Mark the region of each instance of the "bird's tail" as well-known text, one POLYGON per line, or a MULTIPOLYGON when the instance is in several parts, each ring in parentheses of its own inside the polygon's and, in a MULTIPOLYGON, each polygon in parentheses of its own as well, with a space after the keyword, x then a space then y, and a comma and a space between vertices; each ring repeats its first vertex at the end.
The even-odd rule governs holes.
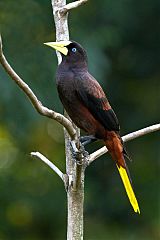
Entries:
POLYGON ((125 188, 127 194, 130 202, 135 212, 139 213, 140 215, 140 211, 136 197, 132 187, 132 183, 131 182, 128 174, 125 168, 116 164, 120 175, 125 188))
POLYGON ((113 140, 105 140, 105 144, 108 149, 108 150, 112 157, 116 162, 116 165, 117 167, 123 183, 127 194, 130 202, 135 212, 139 213, 140 215, 140 210, 138 204, 135 194, 133 190, 132 183, 128 169, 124 158, 123 150, 123 146, 120 138, 118 136, 113 138, 111 139, 113 140))

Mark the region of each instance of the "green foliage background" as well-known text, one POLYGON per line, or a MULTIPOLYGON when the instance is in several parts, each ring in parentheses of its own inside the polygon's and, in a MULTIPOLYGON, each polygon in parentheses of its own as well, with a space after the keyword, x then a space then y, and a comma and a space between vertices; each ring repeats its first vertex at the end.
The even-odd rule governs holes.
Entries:
MULTIPOLYGON (((69 22, 71 39, 78 41, 87 49, 89 61, 90 72, 94 75, 104 88, 121 124, 121 135, 159 122, 160 88, 160 32, 159 28, 160 20, 160 0, 140 0, 106 0, 98 1, 94 0, 89 2, 84 6, 70 13, 69 22)), ((63 129, 55 122, 38 115, 26 97, 0 67, 0 202, 0 240, 40 240, 53 239, 60 240, 66 238, 66 195, 62 183, 56 175, 40 161, 31 159, 29 153, 34 150, 38 150, 54 161, 65 172, 63 129)), ((107 239, 114 240, 156 240, 160 238, 159 169, 160 152, 159 131, 125 144, 134 162, 128 163, 141 211, 141 215, 134 214, 127 198, 114 164, 109 156, 103 156, 89 167, 86 172, 85 197, 84 211, 85 215, 85 239, 92 240, 103 240, 107 239)), ((55 40, 55 32, 50 1, 38 0, 0 0, 0 28, 3 38, 4 52, 10 63, 18 73, 34 91, 43 104, 58 111, 63 112, 57 93, 55 83, 55 74, 57 62, 55 53, 51 49, 44 47, 43 42, 55 40)), ((97 143, 90 147, 89 151, 99 148, 97 143)))

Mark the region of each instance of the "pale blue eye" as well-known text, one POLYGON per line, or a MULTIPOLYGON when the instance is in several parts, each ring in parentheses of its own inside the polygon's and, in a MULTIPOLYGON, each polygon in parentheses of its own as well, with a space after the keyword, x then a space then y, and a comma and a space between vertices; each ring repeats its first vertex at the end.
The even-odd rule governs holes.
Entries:
POLYGON ((75 52, 78 50, 76 48, 72 48, 72 52, 76 53, 75 52))

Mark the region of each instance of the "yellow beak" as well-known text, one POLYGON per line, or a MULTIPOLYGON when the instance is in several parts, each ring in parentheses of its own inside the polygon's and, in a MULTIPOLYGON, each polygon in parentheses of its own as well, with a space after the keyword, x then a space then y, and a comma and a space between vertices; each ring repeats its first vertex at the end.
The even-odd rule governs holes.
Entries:
POLYGON ((70 41, 62 41, 58 42, 50 42, 44 43, 44 44, 53 48, 63 54, 66 55, 68 54, 68 51, 67 46, 72 42, 70 41))

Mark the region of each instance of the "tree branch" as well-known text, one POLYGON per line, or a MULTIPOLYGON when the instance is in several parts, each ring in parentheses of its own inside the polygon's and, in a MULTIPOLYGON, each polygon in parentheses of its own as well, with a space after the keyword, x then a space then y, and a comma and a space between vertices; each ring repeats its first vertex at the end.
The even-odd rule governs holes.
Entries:
POLYGON ((25 93, 32 103, 35 109, 42 115, 50 118, 55 120, 65 127, 69 134, 72 139, 75 139, 76 135, 76 132, 71 122, 65 117, 61 114, 54 111, 43 106, 36 96, 30 88, 18 75, 13 69, 8 62, 5 57, 3 53, 2 46, 2 40, 0 35, 0 62, 5 70, 8 74, 23 91, 25 93))
POLYGON ((31 156, 34 157, 38 158, 39 159, 48 165, 64 182, 64 175, 66 175, 62 173, 58 167, 57 167, 49 160, 43 155, 39 152, 31 152, 31 156))
MULTIPOLYGON (((160 124, 156 124, 151 126, 150 126, 134 132, 128 134, 122 137, 122 140, 125 142, 129 141, 142 136, 147 134, 150 133, 160 130, 160 124)), ((90 155, 88 164, 90 164, 99 157, 108 152, 108 150, 105 146, 103 147, 91 154, 90 155)))
POLYGON ((65 5, 63 8, 59 9, 59 13, 62 15, 64 15, 69 11, 82 5, 86 3, 87 3, 88 0, 79 0, 74 2, 73 2, 65 5))

